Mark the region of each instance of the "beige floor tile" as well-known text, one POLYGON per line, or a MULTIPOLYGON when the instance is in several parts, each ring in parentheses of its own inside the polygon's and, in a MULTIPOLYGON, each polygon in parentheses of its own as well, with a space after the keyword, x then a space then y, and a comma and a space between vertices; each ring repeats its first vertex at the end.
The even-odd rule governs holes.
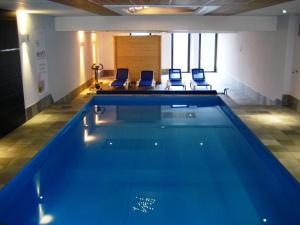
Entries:
POLYGON ((273 139, 261 139, 262 142, 267 146, 280 146, 280 143, 277 141, 273 139))

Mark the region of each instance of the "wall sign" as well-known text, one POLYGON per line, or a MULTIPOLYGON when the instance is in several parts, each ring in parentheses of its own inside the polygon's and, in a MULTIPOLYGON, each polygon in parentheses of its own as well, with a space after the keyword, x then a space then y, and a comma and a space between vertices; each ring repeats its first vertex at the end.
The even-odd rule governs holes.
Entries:
POLYGON ((45 33, 43 29, 36 29, 35 46, 36 69, 36 70, 38 86, 38 92, 41 94, 48 92, 48 76, 47 59, 47 55, 45 45, 45 33))

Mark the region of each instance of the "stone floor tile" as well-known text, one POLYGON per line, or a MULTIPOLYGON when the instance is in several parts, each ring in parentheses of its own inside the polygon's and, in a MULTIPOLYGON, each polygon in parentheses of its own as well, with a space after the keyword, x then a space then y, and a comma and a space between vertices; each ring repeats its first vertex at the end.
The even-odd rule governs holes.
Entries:
POLYGON ((300 138, 300 134, 295 130, 281 130, 284 134, 289 135, 299 135, 299 139, 300 138))
POLYGON ((273 139, 261 139, 262 142, 267 146, 280 146, 280 144, 277 140, 273 139))
POLYGON ((300 146, 296 146, 295 144, 295 146, 291 146, 287 145, 286 147, 285 145, 286 150, 290 152, 300 152, 300 146))
POLYGON ((286 152, 286 150, 284 146, 280 145, 270 145, 266 147, 268 148, 273 152, 286 152))
POLYGON ((290 146, 291 144, 291 146, 296 145, 295 141, 290 139, 277 139, 277 142, 281 144, 282 145, 286 146, 290 146))

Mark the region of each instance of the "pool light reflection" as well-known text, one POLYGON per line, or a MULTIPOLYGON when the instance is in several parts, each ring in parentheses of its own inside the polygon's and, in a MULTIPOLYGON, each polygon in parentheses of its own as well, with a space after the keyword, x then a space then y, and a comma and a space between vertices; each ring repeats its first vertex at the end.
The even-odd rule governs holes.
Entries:
POLYGON ((42 204, 41 203, 38 205, 39 213, 39 224, 47 224, 51 223, 54 219, 54 217, 53 216, 49 214, 45 214, 42 204))
POLYGON ((100 117, 96 112, 95 117, 95 124, 97 125, 105 123, 105 121, 100 119, 100 117))
POLYGON ((88 143, 89 142, 93 141, 97 138, 95 136, 91 135, 89 135, 88 126, 86 116, 83 118, 84 130, 84 142, 88 143))
POLYGON ((91 135, 88 134, 88 130, 86 129, 84 129, 84 142, 88 143, 89 142, 93 141, 97 138, 95 136, 91 135))

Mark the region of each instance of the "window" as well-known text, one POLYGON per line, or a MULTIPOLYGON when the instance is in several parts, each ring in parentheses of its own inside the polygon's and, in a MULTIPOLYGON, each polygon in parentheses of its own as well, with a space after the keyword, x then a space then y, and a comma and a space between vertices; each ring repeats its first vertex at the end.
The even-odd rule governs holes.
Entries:
POLYGON ((172 38, 171 61, 172 61, 171 66, 173 68, 180 68, 184 72, 189 72, 193 68, 203 68, 207 72, 216 72, 216 63, 217 41, 217 34, 215 33, 173 33, 172 38))
POLYGON ((200 64, 201 68, 202 68, 206 71, 216 71, 216 61, 216 34, 214 33, 204 33, 202 34, 201 35, 201 47, 200 64))
POLYGON ((199 67, 200 57, 199 59, 200 54, 199 56, 200 37, 199 33, 191 33, 190 36, 191 37, 190 44, 190 68, 197 68, 199 67))
POLYGON ((172 36, 173 53, 172 56, 172 68, 177 68, 182 70, 182 72, 188 72, 189 70, 189 65, 188 61, 189 55, 189 34, 187 33, 174 33, 172 36))

